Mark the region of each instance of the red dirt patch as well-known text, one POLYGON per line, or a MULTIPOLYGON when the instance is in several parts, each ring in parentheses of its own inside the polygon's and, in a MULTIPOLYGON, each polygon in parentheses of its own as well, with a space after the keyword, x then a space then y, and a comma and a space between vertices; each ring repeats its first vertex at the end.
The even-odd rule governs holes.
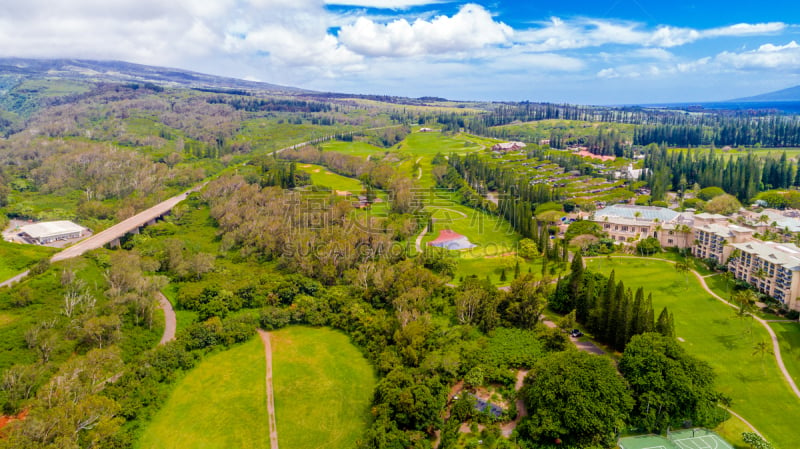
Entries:
POLYGON ((10 423, 14 421, 20 420, 24 420, 28 414, 28 410, 22 410, 19 414, 15 415, 7 416, 6 415, 0 416, 0 429, 2 429, 10 423))
POLYGON ((582 150, 576 153, 576 154, 582 157, 590 157, 588 158, 598 159, 602 161, 614 160, 617 158, 614 156, 606 156, 593 154, 586 150, 582 150))

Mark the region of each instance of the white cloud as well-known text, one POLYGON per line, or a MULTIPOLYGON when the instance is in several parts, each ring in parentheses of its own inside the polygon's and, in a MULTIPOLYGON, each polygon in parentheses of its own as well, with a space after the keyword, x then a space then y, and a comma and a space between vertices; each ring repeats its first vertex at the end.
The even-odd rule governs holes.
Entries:
POLYGON ((490 45, 495 45, 508 43, 513 34, 513 30, 503 23, 494 21, 489 12, 479 5, 467 3, 452 17, 438 16, 428 21, 419 19, 411 23, 404 19, 395 20, 385 24, 377 23, 366 17, 359 17, 353 24, 342 27, 338 35, 340 41, 352 51, 368 56, 410 56, 440 54, 478 49, 490 45))
POLYGON ((685 45, 702 39, 726 36, 749 36, 775 33, 786 29, 786 24, 778 22, 755 24, 739 24, 725 27, 702 30, 663 25, 651 30, 644 29, 642 24, 631 22, 578 18, 580 19, 564 20, 554 16, 549 22, 540 23, 538 27, 516 33, 520 41, 526 43, 530 49, 538 51, 550 51, 596 47, 610 44, 627 45, 636 45, 645 47, 670 48, 685 45))
POLYGON ((764 44, 756 50, 737 53, 733 52, 723 52, 716 56, 715 60, 719 65, 728 66, 738 69, 796 69, 800 68, 800 46, 796 41, 792 41, 785 45, 764 44))
POLYGON ((621 77, 620 73, 615 69, 613 68, 606 68, 601 70, 597 73, 597 77, 610 79, 617 78, 621 77))
POLYGON ((788 26, 784 23, 780 22, 771 22, 767 23, 751 24, 742 23, 724 27, 710 29, 704 32, 704 36, 708 37, 727 36, 739 36, 758 35, 776 33, 784 30, 788 26))
POLYGON ((385 9, 402 9, 414 6, 421 6, 445 2, 448 0, 325 0, 325 4, 334 5, 352 6, 385 9))

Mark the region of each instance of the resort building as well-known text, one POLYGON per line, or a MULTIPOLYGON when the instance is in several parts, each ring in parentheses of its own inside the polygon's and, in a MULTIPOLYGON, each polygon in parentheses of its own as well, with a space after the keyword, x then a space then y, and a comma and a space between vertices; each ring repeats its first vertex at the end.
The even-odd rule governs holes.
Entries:
MULTIPOLYGON (((753 230, 748 228, 718 221, 706 221, 702 220, 697 220, 693 228, 693 239, 692 254, 696 257, 702 259, 712 259, 721 264, 726 263, 733 249, 732 244, 746 242, 753 239, 753 230)), ((724 216, 717 216, 724 218, 724 216)))
POLYGON ((800 294, 800 248, 790 243, 764 242, 757 240, 752 240, 747 242, 731 244, 732 253, 728 263, 728 268, 735 278, 746 281, 760 291, 774 298, 793 310, 800 310, 800 304, 797 299, 800 294))
POLYGON ((522 149, 526 147, 526 144, 523 142, 518 142, 515 141, 511 142, 500 143, 496 144, 491 147, 491 150, 495 152, 508 152, 517 151, 522 149))
POLYGON ((676 212, 666 208, 650 206, 640 206, 625 204, 615 204, 599 210, 594 215, 593 221, 597 222, 605 233, 612 239, 618 242, 634 242, 649 237, 653 237, 659 240, 660 246, 686 248, 692 245, 691 228, 693 221, 691 214, 676 212))
POLYGON ((52 222, 43 222, 22 226, 20 230, 19 236, 31 243, 46 244, 61 240, 80 238, 86 230, 85 228, 69 221, 56 221, 52 222))

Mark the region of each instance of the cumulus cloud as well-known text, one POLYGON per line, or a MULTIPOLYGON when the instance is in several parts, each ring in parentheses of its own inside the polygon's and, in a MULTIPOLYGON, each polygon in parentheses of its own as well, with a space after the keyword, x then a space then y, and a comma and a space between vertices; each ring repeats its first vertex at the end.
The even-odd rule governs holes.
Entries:
POLYGON ((402 9, 414 6, 420 6, 439 3, 447 0, 325 0, 325 4, 334 5, 352 6, 385 9, 402 9))
POLYGON ((645 47, 670 48, 685 45, 702 39, 729 36, 749 36, 775 33, 786 29, 786 24, 778 22, 755 24, 740 24, 703 30, 662 25, 650 30, 644 28, 642 24, 630 22, 579 18, 567 21, 554 16, 547 22, 539 23, 539 26, 517 33, 521 42, 525 42, 531 50, 550 51, 597 47, 610 44, 627 45, 637 45, 645 47))
POLYGON ((739 69, 796 69, 800 68, 800 46, 796 41, 792 41, 784 45, 764 44, 755 50, 736 53, 737 52, 723 52, 716 56, 715 61, 720 64, 729 66, 739 69))
POLYGON ((495 21, 489 13, 482 6, 474 4, 466 4, 452 17, 438 16, 430 20, 418 19, 410 23, 405 19, 394 20, 385 24, 377 23, 366 17, 359 17, 353 24, 342 27, 338 35, 340 41, 349 49, 357 53, 368 56, 415 56, 458 52, 481 48, 490 45, 495 45, 508 43, 513 34, 512 29, 503 23, 495 21))

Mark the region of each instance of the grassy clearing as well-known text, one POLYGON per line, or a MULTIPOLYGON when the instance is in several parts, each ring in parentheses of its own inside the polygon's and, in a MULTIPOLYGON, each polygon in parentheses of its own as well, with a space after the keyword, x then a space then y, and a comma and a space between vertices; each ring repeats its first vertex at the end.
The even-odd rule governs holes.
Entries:
POLYGON ((248 342, 227 351, 210 356, 188 374, 177 385, 166 404, 155 416, 135 446, 142 449, 196 448, 211 449, 218 448, 269 449, 268 417, 266 405, 264 348, 260 339, 254 338, 248 342))
POLYGON ((281 448, 288 449, 310 448, 347 449, 354 447, 357 440, 363 432, 369 419, 369 406, 376 380, 372 368, 344 334, 332 330, 303 327, 292 327, 271 333, 273 356, 273 376, 278 437, 281 448))
POLYGON ((365 142, 353 141, 354 142, 334 141, 330 141, 323 144, 324 151, 331 151, 356 156, 362 157, 382 155, 388 151, 384 148, 378 147, 365 142))
MULTIPOLYGON (((510 285, 514 278, 514 266, 516 261, 520 260, 520 275, 525 275, 529 272, 539 279, 541 274, 543 258, 537 258, 530 261, 512 256, 506 256, 504 257, 468 258, 463 258, 459 259, 458 267, 454 277, 453 283, 458 285, 462 283, 462 278, 466 278, 473 275, 483 279, 488 276, 491 282, 498 286, 510 285), (506 282, 500 280, 503 267, 506 271, 506 282)), ((548 268, 548 276, 554 278, 560 274, 563 274, 564 270, 554 269, 558 271, 551 272, 548 268)), ((556 267, 553 263, 549 267, 556 267)))
POLYGON ((356 179, 340 175, 332 172, 325 167, 311 164, 303 164, 299 163, 296 166, 298 170, 308 173, 310 175, 312 183, 315 185, 327 187, 333 190, 349 192, 353 194, 359 194, 363 189, 362 183, 356 179))
POLYGON ((39 260, 49 257, 59 250, 57 249, 34 245, 27 245, 7 242, 0 240, 0 281, 4 281, 22 272, 34 264, 39 260))
POLYGON ((760 341, 770 341, 765 329, 751 320, 735 319, 734 310, 706 294, 692 274, 686 278, 675 271, 672 265, 655 259, 600 259, 587 260, 588 268, 608 274, 612 269, 616 271, 616 279, 624 281, 626 287, 633 289, 641 287, 653 295, 653 303, 656 310, 666 306, 675 314, 676 335, 683 340, 682 345, 691 353, 710 364, 717 375, 717 388, 733 399, 732 409, 747 419, 771 440, 777 448, 788 449, 800 446, 800 435, 795 430, 795 418, 800 412, 800 400, 793 396, 777 367, 773 357, 763 359, 753 355, 753 347, 760 341))
POLYGON ((17 317, 9 314, 1 313, 0 314, 0 327, 4 326, 13 322, 17 320, 17 317))

